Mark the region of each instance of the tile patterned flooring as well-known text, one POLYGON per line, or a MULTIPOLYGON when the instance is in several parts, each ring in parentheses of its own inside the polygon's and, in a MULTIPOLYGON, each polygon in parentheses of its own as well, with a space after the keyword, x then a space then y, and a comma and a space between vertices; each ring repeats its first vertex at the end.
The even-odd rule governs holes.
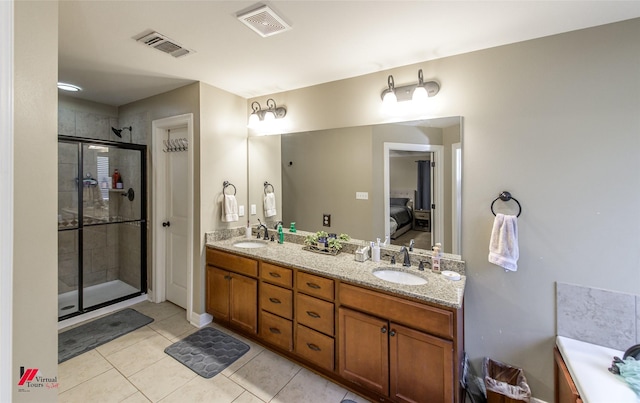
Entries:
POLYGON ((363 403, 367 400, 266 349, 259 345, 215 324, 209 325, 220 329, 247 343, 250 347, 249 351, 219 374, 209 379, 202 378, 165 353, 164 348, 198 330, 185 320, 185 310, 168 302, 160 303, 143 302, 130 307, 154 319, 153 323, 60 364, 58 373, 59 385, 59 402, 161 402, 262 403, 266 402, 281 403, 340 403, 344 398, 363 403))

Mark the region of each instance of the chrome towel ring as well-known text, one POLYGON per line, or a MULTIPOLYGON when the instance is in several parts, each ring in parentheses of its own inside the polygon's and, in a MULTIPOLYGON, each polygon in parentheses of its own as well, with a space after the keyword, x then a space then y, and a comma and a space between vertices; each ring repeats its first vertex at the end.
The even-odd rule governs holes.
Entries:
POLYGON ((224 181, 223 184, 223 194, 226 194, 226 188, 230 186, 233 187, 234 191, 233 195, 236 195, 237 191, 235 186, 228 181, 224 181))

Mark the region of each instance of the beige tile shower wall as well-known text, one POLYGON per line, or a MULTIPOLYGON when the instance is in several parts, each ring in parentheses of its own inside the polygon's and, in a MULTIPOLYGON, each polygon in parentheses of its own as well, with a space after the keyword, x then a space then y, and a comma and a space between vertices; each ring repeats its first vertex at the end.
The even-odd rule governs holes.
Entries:
POLYGON ((130 142, 130 135, 129 131, 122 131, 122 139, 117 137, 111 130, 111 127, 118 127, 118 118, 117 108, 111 106, 93 102, 76 99, 62 95, 58 97, 59 102, 58 109, 58 134, 61 135, 113 141, 130 142))

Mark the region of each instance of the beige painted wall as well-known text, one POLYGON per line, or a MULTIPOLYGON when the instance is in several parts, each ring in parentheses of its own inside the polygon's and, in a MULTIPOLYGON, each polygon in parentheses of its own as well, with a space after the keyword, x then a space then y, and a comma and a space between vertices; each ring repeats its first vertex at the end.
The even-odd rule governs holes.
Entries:
POLYGON ((194 271, 194 301, 193 308, 195 313, 204 313, 205 241, 204 234, 217 229, 245 227, 248 212, 247 205, 247 127, 246 100, 242 98, 206 84, 200 82, 200 119, 199 164, 195 166, 199 176, 196 188, 200 189, 197 193, 200 206, 196 221, 199 231, 194 240, 198 249, 194 257, 194 271), (226 180, 234 184, 237 190, 236 197, 239 205, 245 205, 245 216, 233 223, 222 223, 221 218, 221 205, 223 182, 226 180))
POLYGON ((436 78, 443 86, 430 110, 425 110, 423 117, 460 115, 464 116, 462 256, 467 263, 467 286, 465 294, 466 348, 477 372, 484 355, 522 367, 536 398, 553 401, 552 355, 555 333, 555 285, 557 281, 640 294, 640 180, 640 114, 640 80, 637 73, 640 69, 640 19, 637 19, 413 65, 313 87, 271 95, 278 103, 289 106, 290 132, 294 132, 377 123, 392 120, 380 112, 380 92, 385 88, 387 74, 393 74, 396 82, 411 82, 418 67, 423 69, 426 78, 436 78), (487 262, 489 237, 493 219, 489 205, 501 190, 509 190, 524 206, 519 222, 520 259, 517 272, 509 273, 487 262), (596 259, 593 251, 604 251, 596 259))
MULTIPOLYGON (((194 83, 169 92, 134 102, 119 108, 120 124, 128 124, 128 119, 136 119, 140 122, 140 116, 147 116, 147 133, 151 133, 151 124, 154 120, 189 113, 194 113, 194 137, 192 147, 194 147, 194 185, 193 274, 194 283, 193 298, 193 309, 196 314, 204 314, 204 280, 205 244, 204 233, 217 229, 238 227, 243 225, 241 221, 234 223, 222 223, 220 217, 220 200, 223 180, 228 180, 235 185, 238 191, 236 196, 240 204, 246 205, 247 201, 246 142, 245 99, 203 83, 194 83)), ((151 285, 152 252, 149 247, 149 285, 151 285)), ((149 236, 152 236, 154 223, 149 222, 149 236)), ((149 200, 153 199, 153 189, 149 188, 149 200)), ((150 159, 150 174, 154 164, 150 159)), ((151 145, 151 139, 147 138, 147 144, 151 145)), ((149 205, 149 217, 153 214, 149 205)))
POLYGON ((57 389, 42 387, 18 387, 20 367, 39 368, 42 377, 53 378, 57 377, 57 306, 54 302, 57 296, 57 270, 57 216, 55 199, 57 192, 57 153, 51 150, 57 150, 57 97, 58 1, 30 2, 16 0, 14 20, 14 151, 13 318, 13 345, 12 372, 13 402, 57 402, 57 389))

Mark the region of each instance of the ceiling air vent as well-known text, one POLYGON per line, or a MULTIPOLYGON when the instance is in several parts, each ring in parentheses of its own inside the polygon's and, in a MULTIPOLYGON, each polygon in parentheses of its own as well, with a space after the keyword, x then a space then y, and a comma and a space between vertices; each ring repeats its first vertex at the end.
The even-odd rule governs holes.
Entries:
POLYGON ((194 51, 186 48, 169 38, 157 32, 153 32, 149 34, 146 34, 137 40, 139 42, 143 44, 161 51, 170 55, 177 58, 183 56, 187 55, 191 53, 195 53, 194 51))
POLYGON ((265 5, 248 12, 239 14, 237 16, 238 19, 254 31, 263 37, 271 36, 291 29, 291 26, 288 24, 269 7, 265 5))

